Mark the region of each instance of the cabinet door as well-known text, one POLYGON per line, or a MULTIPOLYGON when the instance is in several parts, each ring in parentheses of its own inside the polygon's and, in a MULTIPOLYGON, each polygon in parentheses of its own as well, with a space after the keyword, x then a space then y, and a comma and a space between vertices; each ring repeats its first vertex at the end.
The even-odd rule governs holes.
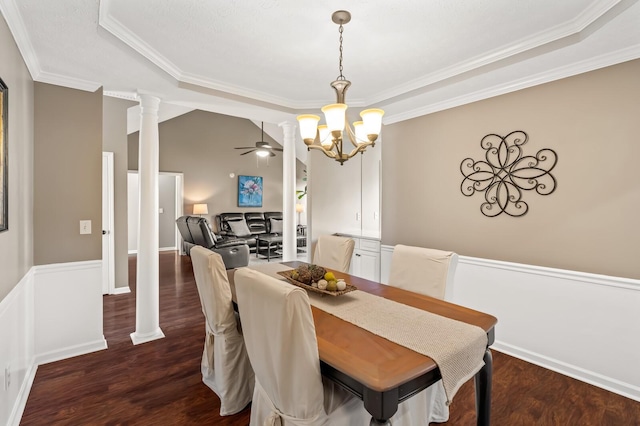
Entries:
POLYGON ((362 250, 354 250, 352 261, 352 274, 359 277, 367 279, 372 281, 379 282, 380 272, 380 257, 379 253, 362 250))

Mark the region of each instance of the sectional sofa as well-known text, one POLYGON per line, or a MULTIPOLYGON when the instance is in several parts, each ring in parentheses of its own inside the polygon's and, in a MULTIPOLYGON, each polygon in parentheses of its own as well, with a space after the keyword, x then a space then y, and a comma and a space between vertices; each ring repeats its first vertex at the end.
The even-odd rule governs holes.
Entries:
POLYGON ((282 234, 282 212, 233 212, 229 213, 221 213, 215 216, 215 218, 218 234, 225 238, 240 238, 246 241, 249 246, 251 252, 255 252, 256 248, 256 236, 263 234, 282 234))

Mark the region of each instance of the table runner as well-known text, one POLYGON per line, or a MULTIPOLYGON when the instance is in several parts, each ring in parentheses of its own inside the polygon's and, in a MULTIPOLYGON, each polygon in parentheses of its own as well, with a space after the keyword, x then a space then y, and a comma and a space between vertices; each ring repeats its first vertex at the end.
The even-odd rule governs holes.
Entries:
MULTIPOLYGON (((362 291, 354 291, 339 297, 323 296, 307 291, 311 305, 379 336, 433 359, 439 367, 449 404, 462 384, 475 375, 484 365, 483 358, 487 344, 486 332, 482 328, 435 314, 362 291)), ((276 272, 293 269, 281 264, 254 265, 251 268, 279 279, 285 279, 276 272)))

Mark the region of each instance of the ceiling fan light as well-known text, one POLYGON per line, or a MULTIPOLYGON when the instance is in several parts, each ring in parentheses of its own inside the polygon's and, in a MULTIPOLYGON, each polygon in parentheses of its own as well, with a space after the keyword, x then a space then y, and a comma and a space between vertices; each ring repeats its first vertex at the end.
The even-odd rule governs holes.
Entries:
POLYGON ((374 140, 380 134, 382 117, 384 115, 384 111, 381 109, 368 109, 361 112, 360 115, 362 117, 364 125, 364 134, 368 136, 371 135, 375 135, 374 140))
POLYGON ((305 143, 311 142, 316 138, 317 124, 321 118, 316 115, 307 114, 296 116, 299 123, 301 136, 305 143))
POLYGON ((348 105, 341 103, 337 103, 335 104, 331 104, 324 106, 321 110, 324 114, 328 129, 332 132, 338 131, 343 132, 345 125, 345 116, 348 105))
POLYGON ((256 150, 256 155, 260 157, 266 157, 270 155, 268 150, 266 149, 261 148, 261 149, 256 150))

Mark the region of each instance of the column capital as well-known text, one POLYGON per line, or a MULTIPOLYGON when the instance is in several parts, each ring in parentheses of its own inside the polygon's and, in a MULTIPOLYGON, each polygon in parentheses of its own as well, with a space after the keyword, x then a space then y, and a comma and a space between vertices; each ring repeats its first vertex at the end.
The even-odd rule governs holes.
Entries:
POLYGON ((157 113, 161 101, 160 97, 148 94, 142 93, 138 93, 137 96, 142 112, 142 113, 147 112, 151 112, 155 111, 157 113))
POLYGON ((282 128, 285 133, 289 131, 291 132, 295 131, 295 130, 297 126, 296 122, 292 121, 285 121, 278 123, 278 126, 282 128))

